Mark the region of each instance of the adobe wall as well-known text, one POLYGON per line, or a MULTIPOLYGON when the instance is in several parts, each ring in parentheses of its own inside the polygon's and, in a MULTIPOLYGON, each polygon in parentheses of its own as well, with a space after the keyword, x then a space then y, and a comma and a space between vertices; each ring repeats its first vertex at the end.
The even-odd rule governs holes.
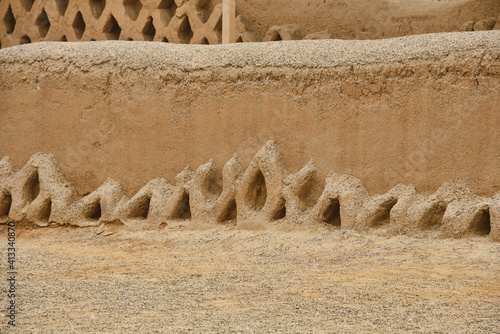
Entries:
POLYGON ((0 162, 0 214, 18 220, 86 226, 105 219, 158 227, 164 220, 185 218, 181 208, 188 207, 186 218, 223 221, 237 218, 238 222, 283 219, 290 222, 339 224, 344 228, 365 228, 385 224, 390 219, 394 233, 439 226, 447 236, 461 236, 473 231, 492 233, 492 238, 500 239, 500 140, 500 31, 422 35, 376 41, 295 41, 279 43, 249 43, 218 46, 194 46, 136 42, 133 49, 128 42, 71 43, 39 43, 0 50, 0 156, 7 157, 0 162))
POLYGON ((354 175, 363 181, 370 193, 383 193, 398 183, 413 184, 424 193, 432 193, 445 181, 460 181, 480 195, 492 195, 500 190, 500 149, 497 130, 500 126, 499 40, 500 32, 418 36, 382 41, 312 41, 299 43, 188 47, 158 44, 138 44, 131 50, 126 43, 112 42, 93 44, 40 44, 1 50, 0 55, 1 143, 0 156, 9 155, 19 167, 35 152, 44 151, 55 155, 64 173, 80 194, 92 191, 109 176, 122 182, 129 193, 135 192, 151 178, 163 176, 171 179, 187 165, 195 167, 213 158, 220 167, 236 152, 248 163, 257 150, 270 139, 275 139, 290 172, 297 171, 311 159, 315 160, 323 176, 330 170, 354 175))
POLYGON ((275 25, 296 24, 300 29, 303 36, 327 29, 333 38, 350 39, 373 39, 394 37, 415 34, 457 31, 464 31, 464 23, 471 21, 475 22, 491 18, 496 19, 500 13, 500 2, 496 0, 362 0, 318 0, 300 1, 278 0, 269 1, 265 0, 236 0, 238 12, 252 23, 252 27, 259 36, 264 36, 270 27, 275 25))

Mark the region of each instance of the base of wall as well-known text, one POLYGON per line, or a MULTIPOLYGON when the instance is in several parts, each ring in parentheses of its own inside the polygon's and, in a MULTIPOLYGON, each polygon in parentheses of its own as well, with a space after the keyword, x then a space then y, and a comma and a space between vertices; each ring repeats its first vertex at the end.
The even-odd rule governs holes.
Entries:
POLYGON ((399 185, 384 195, 370 196, 360 180, 350 175, 341 175, 331 171, 325 181, 318 177, 317 168, 312 160, 298 172, 292 174, 286 171, 283 161, 274 141, 270 141, 257 152, 247 167, 243 168, 238 155, 234 155, 225 165, 221 174, 212 160, 193 171, 188 166, 177 176, 175 186, 160 178, 151 180, 131 198, 127 197, 120 183, 109 178, 95 191, 81 198, 65 179, 52 154, 36 153, 21 170, 16 171, 9 157, 4 157, 0 162, 0 222, 6 223, 10 220, 31 223, 41 227, 52 225, 71 225, 83 227, 114 223, 122 224, 133 229, 155 229, 184 220, 214 224, 236 224, 239 228, 252 229, 278 225, 311 229, 323 224, 361 231, 384 230, 387 235, 401 234, 418 235, 439 231, 440 236, 456 238, 473 235, 489 235, 491 240, 500 240, 500 194, 492 198, 476 196, 468 189, 459 185, 448 183, 441 186, 435 194, 427 196, 418 193, 413 186, 399 185))

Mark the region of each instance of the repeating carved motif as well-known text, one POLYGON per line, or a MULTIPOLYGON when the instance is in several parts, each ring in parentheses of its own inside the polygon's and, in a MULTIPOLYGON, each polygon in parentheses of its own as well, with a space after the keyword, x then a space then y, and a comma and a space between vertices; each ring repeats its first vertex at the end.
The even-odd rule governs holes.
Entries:
POLYGON ((220 172, 212 160, 201 166, 195 171, 187 167, 177 175, 175 185, 170 184, 166 179, 158 178, 150 181, 131 198, 127 197, 119 182, 109 178, 95 191, 81 198, 65 179, 53 155, 44 153, 34 154, 22 169, 17 172, 8 156, 0 160, 0 223, 6 223, 9 219, 27 222, 40 226, 56 225, 95 226, 105 223, 120 223, 134 229, 155 229, 175 221, 190 220, 214 224, 231 223, 243 228, 253 228, 266 224, 284 224, 313 228, 319 224, 324 224, 361 231, 375 230, 389 234, 417 234, 436 230, 444 237, 458 238, 470 235, 489 235, 490 240, 500 240, 500 193, 491 198, 477 196, 468 189, 460 185, 445 183, 432 196, 421 195, 414 187, 400 184, 385 194, 370 196, 360 180, 352 176, 330 172, 324 181, 319 179, 314 161, 310 161, 305 167, 293 175, 287 172, 275 142, 271 140, 257 152, 247 168, 243 168, 237 154, 233 156, 220 172))
MULTIPOLYGON (((222 32, 222 4, 212 7, 209 0, 122 0, 116 1, 96 0, 80 1, 58 0, 1 0, 0 5, 0 47, 5 47, 40 41, 74 41, 119 40, 152 41, 193 44, 220 44, 222 32)), ((242 42, 251 42, 258 40, 247 28, 248 23, 239 15, 236 20, 237 33, 235 39, 242 42)))

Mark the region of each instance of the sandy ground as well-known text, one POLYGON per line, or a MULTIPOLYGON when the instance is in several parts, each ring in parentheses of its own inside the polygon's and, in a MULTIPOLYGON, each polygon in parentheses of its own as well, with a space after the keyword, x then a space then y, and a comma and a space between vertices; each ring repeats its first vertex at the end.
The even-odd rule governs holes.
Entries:
MULTIPOLYGON (((122 228, 108 228, 100 235, 97 228, 51 228, 17 231, 17 294, 18 314, 16 331, 6 327, 7 319, 2 314, 0 332, 39 333, 266 333, 270 332, 281 333, 500 333, 500 243, 489 242, 484 238, 454 240, 450 239, 418 239, 401 236, 388 238, 375 235, 365 235, 321 227, 315 231, 237 230, 228 225, 207 228, 193 227, 181 224, 161 231, 129 231, 122 228)), ((7 305, 6 266, 6 231, 4 227, 1 231, 2 309, 7 305)))

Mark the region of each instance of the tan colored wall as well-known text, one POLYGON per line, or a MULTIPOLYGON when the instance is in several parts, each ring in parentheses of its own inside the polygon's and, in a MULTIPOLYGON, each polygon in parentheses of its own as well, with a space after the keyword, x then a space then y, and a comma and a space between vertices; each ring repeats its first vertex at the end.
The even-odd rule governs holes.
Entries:
POLYGON ((109 176, 123 183, 128 194, 132 194, 154 177, 165 177, 170 180, 187 165, 195 168, 213 158, 220 169, 235 151, 242 156, 244 164, 270 139, 275 139, 289 172, 296 172, 313 158, 323 176, 330 170, 354 175, 363 181, 370 193, 383 193, 398 183, 415 184, 419 192, 432 193, 445 181, 463 182, 479 195, 492 195, 500 190, 500 112, 500 89, 499 32, 418 36, 407 39, 365 42, 291 42, 278 47, 274 44, 261 44, 250 46, 188 47, 159 44, 139 44, 131 51, 126 43, 34 45, 0 50, 0 116, 0 156, 8 155, 19 168, 34 153, 40 151, 53 153, 67 178, 81 194, 94 190, 109 176))
POLYGON ((478 21, 492 17, 497 18, 500 12, 500 1, 494 0, 398 0, 394 1, 380 0, 318 0, 300 1, 278 0, 269 1, 265 0, 237 0, 237 7, 240 13, 251 22, 254 29, 259 36, 264 36, 271 25, 298 24, 304 36, 308 34, 328 29, 333 38, 350 39, 367 39, 384 38, 416 34, 455 31, 463 31, 463 24, 468 21, 478 21))

